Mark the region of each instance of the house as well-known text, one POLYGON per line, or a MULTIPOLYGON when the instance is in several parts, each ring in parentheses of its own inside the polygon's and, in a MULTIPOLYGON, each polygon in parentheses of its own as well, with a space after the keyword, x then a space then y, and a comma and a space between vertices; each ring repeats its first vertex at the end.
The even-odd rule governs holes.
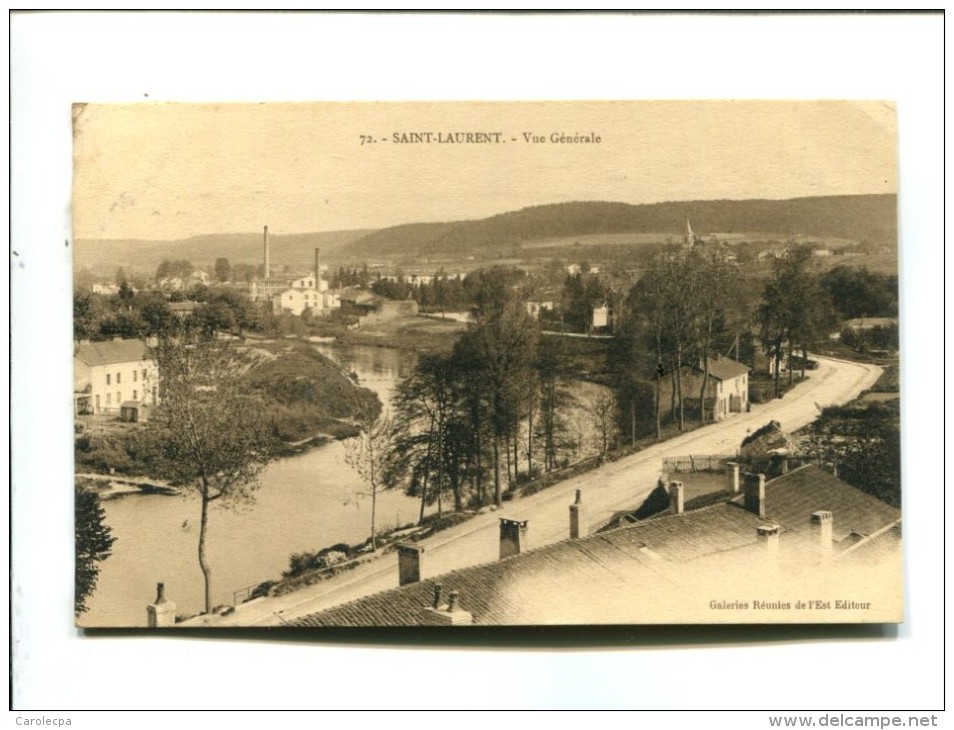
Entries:
POLYGON ((348 315, 361 316, 365 316, 376 310, 378 301, 380 297, 366 290, 351 288, 346 288, 341 291, 339 298, 342 313, 348 315))
POLYGON ((76 348, 74 355, 74 415, 123 415, 124 410, 128 420, 144 420, 147 409, 158 402, 158 370, 150 347, 140 339, 116 340, 101 342, 81 341, 76 348))
POLYGON ((897 318, 887 317, 868 317, 866 318, 855 318, 844 321, 843 328, 852 330, 856 332, 865 331, 877 328, 881 328, 898 327, 898 322, 897 318))
POLYGON ((166 291, 181 291, 193 288, 199 286, 207 286, 210 279, 206 271, 196 269, 187 275, 179 276, 168 276, 164 277, 158 281, 159 288, 166 291))
POLYGON ((612 319, 612 313, 608 304, 604 302, 591 310, 590 329, 596 329, 609 327, 612 319))
MULTIPOLYGON (((705 396, 706 418, 711 421, 722 420, 732 414, 748 411, 749 402, 748 383, 750 366, 726 357, 718 356, 709 360, 709 377, 705 396)), ((705 371, 700 365, 684 365, 681 371, 681 388, 684 404, 687 409, 699 412, 699 395, 701 390, 705 371)), ((660 387, 660 408, 665 412, 672 400, 672 391, 675 386, 671 373, 662 376, 660 387)))
POLYGON ((398 587, 292 620, 292 625, 303 627, 444 625, 727 623, 894 622, 901 620, 902 604, 900 511, 846 484, 816 466, 808 464, 769 481, 761 474, 746 474, 738 488, 728 483, 719 502, 687 510, 680 481, 669 483, 670 510, 637 523, 605 532, 572 535, 574 520, 586 506, 579 493, 569 512, 569 539, 529 550, 526 546, 533 533, 532 521, 500 520, 500 560, 428 577, 426 552, 412 545, 398 546, 398 587))
POLYGON ((201 304, 195 301, 181 301, 179 302, 169 302, 169 308, 172 313, 181 319, 185 319, 194 314, 201 304))
POLYGON ((525 302, 525 305, 528 316, 535 320, 539 320, 542 314, 547 311, 552 311, 554 308, 554 302, 549 300, 547 301, 529 301, 525 302))
POLYGON ((394 300, 374 294, 365 290, 351 288, 343 290, 340 295, 342 313, 359 317, 366 322, 384 321, 400 317, 416 316, 418 312, 418 303, 412 299, 400 300, 394 300))

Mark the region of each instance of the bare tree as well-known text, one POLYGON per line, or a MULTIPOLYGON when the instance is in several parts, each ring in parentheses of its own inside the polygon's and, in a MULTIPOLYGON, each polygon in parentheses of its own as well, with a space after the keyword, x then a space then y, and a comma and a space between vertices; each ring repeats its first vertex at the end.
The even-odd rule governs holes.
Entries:
POLYGON ((371 532, 370 537, 372 550, 376 550, 376 505, 378 492, 387 485, 385 479, 388 459, 394 443, 394 431, 391 420, 385 415, 376 415, 370 408, 358 419, 362 429, 358 436, 345 442, 345 460, 370 487, 370 491, 361 495, 371 497, 371 532))
POLYGON ((599 456, 604 457, 615 441, 616 433, 616 400, 611 391, 601 389, 591 397, 585 407, 590 417, 593 426, 598 434, 600 447, 599 456))

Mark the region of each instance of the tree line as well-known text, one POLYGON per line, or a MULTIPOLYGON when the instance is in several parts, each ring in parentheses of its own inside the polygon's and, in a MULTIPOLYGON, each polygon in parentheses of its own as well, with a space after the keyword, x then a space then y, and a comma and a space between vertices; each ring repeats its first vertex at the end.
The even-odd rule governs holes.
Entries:
POLYGON ((426 505, 436 503, 440 512, 445 498, 452 500, 455 510, 492 503, 499 506, 520 479, 554 470, 564 463, 569 447, 567 412, 570 402, 567 388, 573 376, 573 363, 560 346, 559 339, 541 336, 538 323, 530 317, 513 283, 513 273, 498 267, 477 274, 476 323, 458 338, 450 354, 422 354, 414 371, 398 385, 393 402, 392 425, 382 443, 388 455, 380 470, 383 485, 401 487, 421 500, 421 518, 426 505), (519 466, 522 459, 526 470, 521 474, 519 466))

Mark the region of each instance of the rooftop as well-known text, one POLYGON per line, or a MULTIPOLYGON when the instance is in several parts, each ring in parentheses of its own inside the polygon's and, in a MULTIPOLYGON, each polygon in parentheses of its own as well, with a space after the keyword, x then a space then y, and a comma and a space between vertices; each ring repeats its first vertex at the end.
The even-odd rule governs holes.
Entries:
POLYGON ((748 572, 751 585, 766 591, 771 583, 755 572, 745 570, 753 564, 753 554, 762 554, 755 528, 765 524, 779 524, 783 543, 792 547, 790 564, 801 570, 805 565, 803 548, 814 548, 810 526, 812 511, 833 511, 833 539, 835 551, 857 550, 860 543, 878 538, 878 546, 891 545, 900 512, 810 464, 766 483, 766 516, 761 518, 743 508, 741 496, 732 499, 728 491, 719 503, 677 515, 669 514, 604 533, 563 541, 488 564, 470 567, 366 597, 298 619, 296 626, 399 626, 428 624, 423 608, 431 603, 436 583, 461 594, 461 607, 472 614, 476 624, 568 623, 651 623, 665 621, 670 611, 683 610, 702 584, 719 591, 730 577, 748 572))
POLYGON ((729 358, 719 357, 709 360, 709 375, 723 381, 732 379, 741 375, 749 373, 750 367, 729 358))
POLYGON ((127 339, 98 342, 83 342, 78 345, 74 357, 91 366, 143 361, 152 359, 151 350, 143 341, 136 339, 127 339))

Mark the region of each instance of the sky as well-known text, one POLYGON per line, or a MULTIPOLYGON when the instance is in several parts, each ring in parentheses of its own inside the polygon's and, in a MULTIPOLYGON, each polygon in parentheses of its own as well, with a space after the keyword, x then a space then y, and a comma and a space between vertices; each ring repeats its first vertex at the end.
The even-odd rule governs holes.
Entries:
POLYGON ((74 237, 81 239, 179 239, 200 234, 259 231, 264 224, 277 234, 383 227, 402 223, 480 218, 532 205, 581 200, 609 200, 637 204, 671 200, 771 198, 897 192, 896 119, 894 106, 886 102, 443 102, 431 103, 91 104, 74 107, 74 237), (500 132, 499 143, 454 144, 436 141, 438 132, 500 132), (394 134, 432 132, 431 143, 396 143, 394 134), (559 143, 551 135, 599 135, 599 143, 559 143), (546 140, 528 143, 524 134, 546 140))

